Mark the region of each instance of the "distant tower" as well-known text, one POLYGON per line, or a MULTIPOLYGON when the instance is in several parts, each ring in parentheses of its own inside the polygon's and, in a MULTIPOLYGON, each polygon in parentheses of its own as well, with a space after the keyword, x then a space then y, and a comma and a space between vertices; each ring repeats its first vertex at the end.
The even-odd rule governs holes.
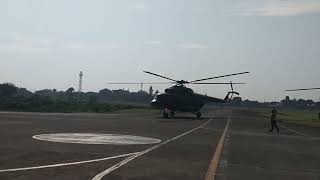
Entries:
POLYGON ((83 73, 84 72, 80 71, 79 78, 79 83, 78 92, 82 92, 82 83, 83 73))

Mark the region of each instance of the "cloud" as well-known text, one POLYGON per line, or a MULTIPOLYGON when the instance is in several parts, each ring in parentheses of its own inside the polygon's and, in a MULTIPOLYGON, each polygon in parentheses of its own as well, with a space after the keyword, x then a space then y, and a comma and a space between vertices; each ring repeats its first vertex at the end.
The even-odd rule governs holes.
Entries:
POLYGON ((320 1, 316 0, 248 0, 246 1, 242 1, 236 4, 231 8, 226 11, 227 15, 253 16, 293 16, 312 13, 320 13, 320 1))
POLYGON ((189 49, 206 49, 210 48, 206 45, 197 43, 183 43, 176 45, 180 48, 189 49))
POLYGON ((140 10, 144 10, 148 7, 147 6, 145 3, 141 2, 137 3, 136 3, 134 7, 135 9, 140 10))
POLYGON ((81 41, 67 41, 63 42, 60 42, 60 43, 59 47, 65 49, 82 50, 80 51, 87 50, 99 50, 108 49, 119 48, 119 46, 113 44, 101 43, 96 43, 81 41))
POLYGON ((142 2, 143 1, 139 2, 135 2, 133 5, 133 12, 136 13, 145 13, 148 9, 148 4, 146 2, 142 2))
POLYGON ((0 52, 5 52, 14 53, 18 52, 27 53, 39 53, 48 52, 48 48, 40 47, 38 47, 32 44, 26 43, 5 43, 1 42, 0 45, 0 52))
POLYGON ((119 46, 112 44, 104 43, 92 42, 77 40, 68 40, 46 37, 34 37, 22 34, 9 34, 6 38, 0 38, 0 52, 21 53, 40 53, 49 52, 53 50, 77 50, 82 52, 91 51, 96 51, 114 48, 119 48, 119 46))
POLYGON ((9 34, 7 38, 1 39, 0 40, 0 51, 3 52, 11 52, 35 53, 39 53, 48 52, 49 50, 50 44, 52 44, 53 40, 49 39, 38 39, 31 38, 27 36, 23 36, 22 34, 15 33, 13 34, 9 34))
POLYGON ((153 46, 158 46, 162 43, 159 41, 148 41, 143 43, 147 46, 150 46, 155 47, 153 46))

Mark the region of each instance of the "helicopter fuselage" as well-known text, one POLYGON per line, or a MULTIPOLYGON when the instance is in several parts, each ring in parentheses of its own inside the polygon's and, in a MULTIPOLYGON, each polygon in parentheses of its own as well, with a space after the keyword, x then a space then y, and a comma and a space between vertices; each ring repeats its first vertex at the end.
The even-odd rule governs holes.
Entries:
POLYGON ((185 87, 174 87, 169 89, 168 90, 167 88, 165 93, 163 93, 156 95, 154 99, 151 101, 151 105, 160 109, 164 110, 166 109, 172 111, 176 111, 191 112, 195 113, 200 111, 200 110, 206 103, 213 102, 218 102, 222 103, 226 102, 225 100, 208 96, 195 93, 190 89, 185 87))

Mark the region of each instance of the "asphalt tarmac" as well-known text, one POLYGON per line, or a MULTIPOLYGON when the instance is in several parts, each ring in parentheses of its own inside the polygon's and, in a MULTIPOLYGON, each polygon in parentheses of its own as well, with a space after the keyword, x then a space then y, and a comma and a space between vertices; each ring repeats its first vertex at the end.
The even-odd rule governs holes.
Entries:
MULTIPOLYGON (((198 120, 191 114, 178 114, 174 119, 162 119, 159 113, 150 112, 140 113, 88 114, 13 113, 0 112, 0 180, 22 180, 99 180, 171 180, 240 179, 320 179, 320 129, 286 124, 281 125, 280 134, 268 132, 269 120, 250 110, 224 109, 211 108, 204 114, 204 118, 198 120), (89 144, 95 140, 101 142, 109 138, 91 137, 93 134, 133 135, 162 141, 150 144, 89 144), (68 143, 45 141, 33 138, 34 135, 68 133, 84 135, 90 135, 83 144, 79 138, 71 139, 76 143, 68 143)), ((126 137, 122 143, 131 140, 126 137)))

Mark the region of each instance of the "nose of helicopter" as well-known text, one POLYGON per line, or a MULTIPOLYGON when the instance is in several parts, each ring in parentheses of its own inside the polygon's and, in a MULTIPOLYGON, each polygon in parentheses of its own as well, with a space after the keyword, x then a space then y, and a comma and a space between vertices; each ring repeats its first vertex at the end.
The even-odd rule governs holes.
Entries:
POLYGON ((150 106, 157 106, 158 104, 158 100, 156 98, 152 100, 150 104, 152 105, 150 106))
POLYGON ((150 106, 157 106, 159 103, 158 104, 159 100, 158 102, 159 97, 160 96, 156 95, 153 100, 152 100, 150 104, 152 105, 150 106))

